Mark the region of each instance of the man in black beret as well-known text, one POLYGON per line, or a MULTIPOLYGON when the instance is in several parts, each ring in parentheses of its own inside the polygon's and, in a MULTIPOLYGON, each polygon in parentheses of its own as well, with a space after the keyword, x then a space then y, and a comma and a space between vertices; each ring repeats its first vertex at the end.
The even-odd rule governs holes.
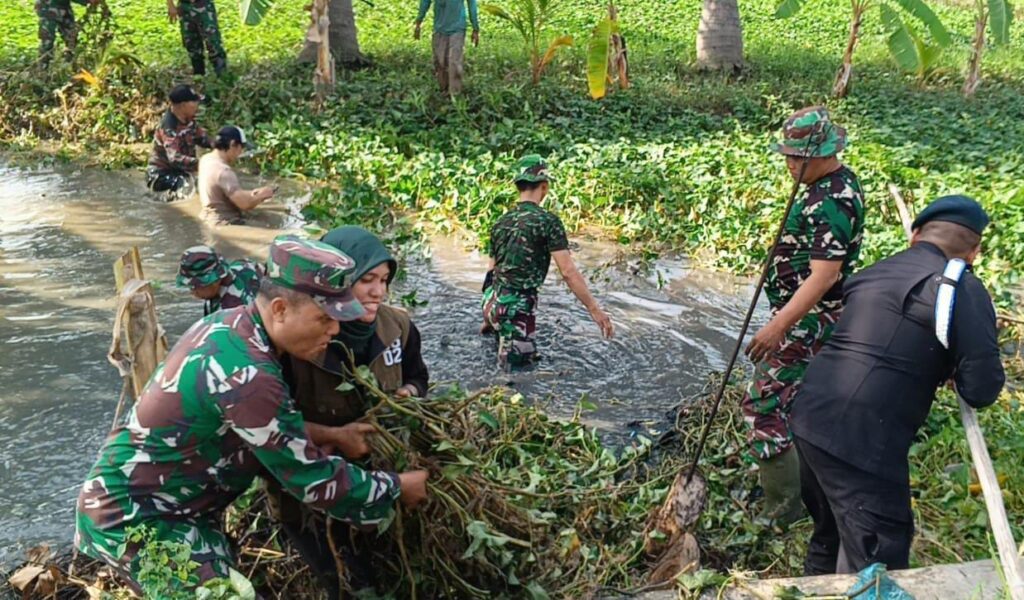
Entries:
POLYGON ((914 222, 910 248, 875 264, 851 278, 844 287, 844 310, 833 335, 809 366, 791 411, 791 425, 800 457, 802 498, 815 522, 804 567, 807 574, 854 573, 878 561, 893 569, 907 568, 914 529, 909 481, 908 451, 928 413, 939 386, 949 380, 967 403, 979 409, 995 402, 1005 379, 997 342, 996 317, 990 295, 970 267, 980 252, 981 236, 990 219, 979 204, 966 196, 945 196, 926 207, 914 222))
POLYGON ((172 88, 168 95, 169 105, 154 133, 154 140, 146 172, 147 187, 152 191, 159 193, 162 200, 171 201, 189 197, 194 192, 198 167, 197 146, 211 149, 212 143, 205 129, 199 126, 196 120, 199 104, 204 98, 189 85, 181 84, 172 88))

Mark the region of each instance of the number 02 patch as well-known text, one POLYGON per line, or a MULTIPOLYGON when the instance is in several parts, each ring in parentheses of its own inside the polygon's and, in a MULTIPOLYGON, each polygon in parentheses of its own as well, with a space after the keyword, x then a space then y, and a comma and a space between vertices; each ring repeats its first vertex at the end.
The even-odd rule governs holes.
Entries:
POLYGON ((393 366, 402 362, 402 350, 401 339, 399 338, 394 341, 383 353, 384 362, 386 366, 393 366))

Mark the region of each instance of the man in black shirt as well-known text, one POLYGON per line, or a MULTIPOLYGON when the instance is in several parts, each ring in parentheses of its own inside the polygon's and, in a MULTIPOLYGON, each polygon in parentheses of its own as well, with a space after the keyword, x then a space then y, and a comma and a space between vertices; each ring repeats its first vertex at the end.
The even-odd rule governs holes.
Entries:
POLYGON ((815 523, 805 563, 806 574, 857 572, 877 561, 892 569, 907 568, 913 531, 909 481, 908 451, 919 428, 925 421, 938 387, 951 378, 963 400, 977 409, 994 403, 1005 380, 999 354, 995 314, 990 296, 970 266, 980 251, 981 234, 990 219, 978 203, 964 196, 947 196, 934 201, 914 220, 911 247, 862 271, 844 285, 844 312, 831 339, 811 363, 793 405, 790 422, 800 456, 802 497, 815 523))

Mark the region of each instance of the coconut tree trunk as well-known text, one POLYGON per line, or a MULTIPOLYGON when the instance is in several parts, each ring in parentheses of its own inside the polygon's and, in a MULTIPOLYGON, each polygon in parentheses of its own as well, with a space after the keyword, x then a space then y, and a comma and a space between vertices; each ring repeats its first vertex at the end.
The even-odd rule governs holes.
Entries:
POLYGON ((844 53, 842 65, 837 73, 832 91, 832 97, 843 98, 848 94, 852 75, 852 60, 854 51, 859 39, 859 31, 862 25, 863 17, 868 5, 867 1, 859 2, 855 0, 852 3, 853 11, 847 47, 844 53))
POLYGON ((330 23, 329 16, 328 0, 314 0, 311 8, 312 25, 307 35, 307 41, 315 45, 316 53, 316 66, 314 74, 314 84, 318 99, 322 101, 334 90, 335 78, 334 61, 331 54, 331 48, 329 30, 330 23))
POLYGON ((984 50, 985 38, 985 32, 988 16, 984 3, 979 2, 979 13, 976 18, 975 29, 975 34, 971 56, 969 62, 967 76, 962 91, 963 95, 969 97, 973 95, 980 84, 980 72, 982 56, 984 50))
MULTIPOLYGON (((328 6, 330 50, 335 62, 346 68, 360 68, 369 66, 370 62, 368 58, 362 54, 358 43, 356 23, 352 0, 329 0, 328 6)), ((317 43, 311 41, 307 38, 305 46, 299 55, 299 60, 303 62, 315 62, 317 55, 317 43)))
POLYGON ((737 0, 704 0, 696 42, 698 68, 705 69, 739 71, 743 65, 743 46, 742 29, 737 0))

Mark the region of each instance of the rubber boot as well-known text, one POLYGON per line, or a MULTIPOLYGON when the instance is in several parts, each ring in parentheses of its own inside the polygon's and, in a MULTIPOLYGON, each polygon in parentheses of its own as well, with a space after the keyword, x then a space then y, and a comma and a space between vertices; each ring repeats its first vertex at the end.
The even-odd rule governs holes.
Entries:
POLYGON ((758 459, 760 470, 760 480, 765 499, 764 506, 756 519, 760 524, 785 528, 805 516, 806 512, 801 500, 799 459, 796 447, 792 447, 781 454, 770 459, 758 459))

